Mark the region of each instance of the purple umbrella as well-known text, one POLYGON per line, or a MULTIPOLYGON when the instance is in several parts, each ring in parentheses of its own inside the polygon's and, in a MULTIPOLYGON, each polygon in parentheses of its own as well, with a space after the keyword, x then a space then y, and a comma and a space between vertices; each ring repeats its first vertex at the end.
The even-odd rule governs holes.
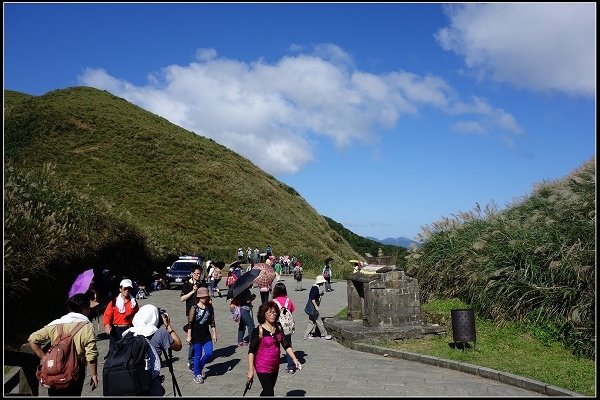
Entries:
POLYGON ((94 269, 89 269, 80 274, 75 280, 70 289, 68 293, 69 298, 75 294, 80 293, 85 293, 90 287, 91 282, 93 281, 94 275, 94 269))

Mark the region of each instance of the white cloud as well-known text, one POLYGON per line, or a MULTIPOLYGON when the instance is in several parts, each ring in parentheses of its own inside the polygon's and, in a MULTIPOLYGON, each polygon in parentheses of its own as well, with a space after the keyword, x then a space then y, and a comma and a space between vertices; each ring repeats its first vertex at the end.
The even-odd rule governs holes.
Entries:
POLYGON ((331 140, 339 150, 358 142, 377 143, 375 132, 379 128, 392 129, 403 115, 418 115, 420 108, 430 106, 451 114, 474 114, 478 119, 479 128, 472 126, 467 129, 485 131, 485 124, 510 130, 517 126, 511 115, 475 98, 469 103, 457 102, 452 88, 441 78, 434 76, 423 76, 403 71, 396 71, 379 75, 356 70, 350 56, 334 44, 318 45, 313 53, 286 56, 271 64, 259 60, 249 63, 219 57, 215 49, 198 49, 195 61, 186 66, 170 65, 148 76, 148 83, 143 86, 136 86, 113 77, 101 69, 85 69, 79 78, 81 84, 104 89, 193 132, 212 139, 249 159, 262 169, 275 176, 295 173, 313 159, 313 151, 320 137, 331 140))
POLYGON ((492 79, 535 91, 559 91, 572 95, 595 96, 596 77, 596 3, 493 3, 489 4, 467 4, 450 6, 445 9, 451 21, 450 26, 440 29, 435 36, 445 50, 452 51, 464 57, 466 65, 479 77, 491 75, 492 79))
POLYGON ((472 134, 483 135, 487 134, 485 127, 480 123, 476 121, 458 121, 454 123, 453 128, 456 132, 463 133, 472 134))

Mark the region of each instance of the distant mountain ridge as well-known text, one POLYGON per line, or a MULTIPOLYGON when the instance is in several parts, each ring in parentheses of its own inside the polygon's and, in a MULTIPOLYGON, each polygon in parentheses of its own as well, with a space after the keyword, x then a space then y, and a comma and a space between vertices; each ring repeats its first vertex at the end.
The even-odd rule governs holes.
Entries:
POLYGON ((408 248, 413 244, 417 244, 419 243, 411 239, 404 237, 392 238, 388 238, 381 240, 373 237, 369 237, 367 236, 366 238, 383 244, 403 247, 408 248))

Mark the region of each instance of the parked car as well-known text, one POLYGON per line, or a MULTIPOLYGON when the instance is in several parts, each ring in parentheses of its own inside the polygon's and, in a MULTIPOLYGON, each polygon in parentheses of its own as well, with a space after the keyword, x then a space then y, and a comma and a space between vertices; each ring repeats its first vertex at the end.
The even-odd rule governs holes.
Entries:
POLYGON ((166 284, 167 290, 175 286, 182 286, 185 281, 191 276, 192 269, 198 266, 202 266, 203 257, 199 256, 181 256, 169 267, 167 267, 166 280, 166 284))

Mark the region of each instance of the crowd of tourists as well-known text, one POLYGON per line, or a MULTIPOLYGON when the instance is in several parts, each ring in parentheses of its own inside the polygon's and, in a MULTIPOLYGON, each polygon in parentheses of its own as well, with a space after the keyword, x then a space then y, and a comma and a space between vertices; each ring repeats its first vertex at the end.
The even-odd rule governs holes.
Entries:
MULTIPOLYGON (((103 395, 138 395, 161 396, 165 393, 161 371, 161 357, 170 363, 171 352, 183 350, 182 339, 173 326, 167 312, 152 304, 139 305, 135 280, 125 278, 119 282, 118 291, 106 304, 102 318, 104 331, 110 342, 108 355, 99 355, 96 343, 97 337, 90 319, 91 310, 98 306, 96 293, 92 290, 72 295, 67 302, 68 313, 31 334, 29 340, 31 348, 40 359, 38 378, 43 386, 48 387, 48 396, 81 396, 88 366, 89 383, 93 391, 98 385, 98 357, 105 356, 102 384, 103 395), (58 342, 73 343, 73 359, 71 368, 65 361, 59 360, 54 349, 58 342), (118 357, 135 358, 136 350, 139 354, 140 365, 127 364, 125 373, 118 357), (55 376, 61 374, 61 380, 55 376)), ((213 303, 216 297, 222 297, 219 283, 224 277, 226 290, 231 296, 226 297, 234 320, 238 325, 236 345, 248 348, 248 370, 246 375, 249 385, 257 377, 262 387, 261 396, 273 396, 279 370, 280 351, 284 352, 287 362, 286 373, 295 374, 301 367, 292 344, 292 336, 295 330, 294 314, 298 309, 287 293, 287 287, 282 281, 281 274, 293 274, 296 291, 302 290, 302 264, 292 256, 273 257, 271 245, 266 247, 264 263, 275 271, 275 277, 265 292, 260 290, 261 298, 254 316, 256 297, 247 285, 235 293, 236 281, 244 274, 240 262, 249 261, 248 272, 253 268, 256 250, 238 254, 238 262, 231 265, 225 277, 216 274, 221 270, 210 261, 193 269, 189 278, 182 285, 180 300, 184 305, 186 323, 182 335, 188 346, 187 365, 191 372, 191 380, 199 385, 206 381, 206 365, 212 361, 214 345, 220 340, 230 340, 234 338, 219 338, 213 303)), ((326 291, 331 291, 331 267, 328 263, 323 269, 323 274, 317 276, 309 290, 304 312, 309 323, 302 339, 331 339, 319 315, 321 300, 326 291)))

